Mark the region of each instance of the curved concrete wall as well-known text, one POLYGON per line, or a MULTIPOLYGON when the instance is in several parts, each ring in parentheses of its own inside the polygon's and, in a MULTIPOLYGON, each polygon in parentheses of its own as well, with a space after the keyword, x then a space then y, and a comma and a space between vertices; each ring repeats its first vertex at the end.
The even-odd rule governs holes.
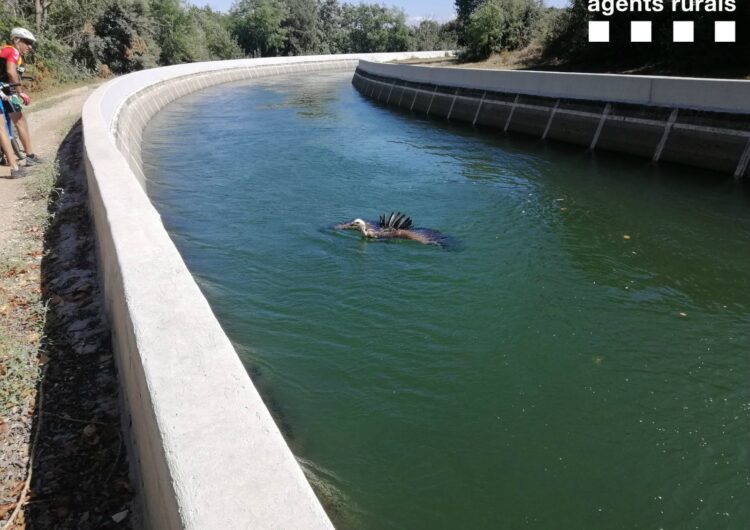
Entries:
POLYGON ((359 64, 353 80, 354 86, 366 96, 388 104, 432 116, 572 143, 589 148, 629 153, 659 161, 669 161, 717 170, 741 178, 750 176, 750 81, 545 72, 480 70, 385 64, 362 60, 359 64))
POLYGON ((353 70, 360 56, 376 61, 419 56, 437 56, 443 52, 425 53, 296 57, 199 63, 147 70, 112 80, 95 91, 83 108, 84 147, 91 211, 97 236, 102 279, 118 364, 129 442, 129 456, 139 498, 141 526, 156 529, 216 529, 245 528, 312 529, 333 528, 329 520, 209 306, 186 267, 144 191, 140 150, 141 132, 151 117, 169 102, 188 93, 217 83, 294 72, 317 72, 334 69, 353 70))

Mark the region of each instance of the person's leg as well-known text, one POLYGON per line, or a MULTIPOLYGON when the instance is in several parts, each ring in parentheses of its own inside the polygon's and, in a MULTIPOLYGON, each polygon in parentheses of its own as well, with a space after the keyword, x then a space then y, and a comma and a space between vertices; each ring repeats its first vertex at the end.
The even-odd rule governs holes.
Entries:
POLYGON ((19 167, 14 151, 12 147, 5 123, 4 117, 0 114, 0 147, 2 150, 10 169, 10 178, 15 179, 27 176, 26 169, 19 167))
POLYGON ((16 127, 25 152, 28 156, 34 154, 27 122, 22 112, 15 112, 11 114, 11 118, 16 127))
MULTIPOLYGON (((18 167, 17 162, 8 134, 4 119, 0 121, 0 147, 2 150, 6 160, 10 168, 14 169, 18 167)), ((0 113, 0 119, 2 116, 0 113)))

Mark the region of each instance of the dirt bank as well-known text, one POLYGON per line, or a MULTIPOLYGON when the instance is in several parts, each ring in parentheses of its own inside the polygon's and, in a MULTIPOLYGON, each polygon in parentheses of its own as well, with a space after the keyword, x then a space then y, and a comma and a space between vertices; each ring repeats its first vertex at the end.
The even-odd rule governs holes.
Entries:
POLYGON ((93 87, 80 87, 36 104, 40 110, 28 112, 35 149, 46 161, 42 166, 34 168, 31 176, 21 180, 0 179, 0 415, 0 522, 4 528, 131 528, 132 494, 118 408, 118 388, 110 341, 110 331, 103 313, 97 275, 95 245, 87 209, 80 120, 81 108, 93 87))

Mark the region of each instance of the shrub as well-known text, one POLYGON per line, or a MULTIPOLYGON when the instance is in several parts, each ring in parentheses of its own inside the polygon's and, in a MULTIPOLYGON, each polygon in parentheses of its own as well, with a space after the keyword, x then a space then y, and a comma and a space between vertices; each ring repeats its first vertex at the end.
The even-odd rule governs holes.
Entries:
POLYGON ((541 10, 540 3, 536 0, 488 0, 468 17, 468 21, 464 28, 464 37, 465 47, 462 51, 462 57, 469 59, 485 59, 493 52, 518 49, 528 45, 534 35, 536 22, 540 17, 541 10))

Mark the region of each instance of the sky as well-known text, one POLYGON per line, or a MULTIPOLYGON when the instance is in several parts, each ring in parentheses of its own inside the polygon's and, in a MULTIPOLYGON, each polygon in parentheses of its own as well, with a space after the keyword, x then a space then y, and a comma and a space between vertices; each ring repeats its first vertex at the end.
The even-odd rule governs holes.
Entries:
MULTIPOLYGON (((453 0, 367 0, 367 3, 378 3, 403 8, 407 16, 410 21, 418 21, 425 18, 431 18, 443 22, 451 19, 455 17, 455 9, 453 0)), ((189 3, 200 6, 207 5, 218 11, 228 11, 235 0, 189 0, 189 3)), ((568 0, 545 0, 545 5, 561 7, 568 4, 568 0)), ((358 3, 358 0, 341 0, 341 2, 354 3, 358 3)))

